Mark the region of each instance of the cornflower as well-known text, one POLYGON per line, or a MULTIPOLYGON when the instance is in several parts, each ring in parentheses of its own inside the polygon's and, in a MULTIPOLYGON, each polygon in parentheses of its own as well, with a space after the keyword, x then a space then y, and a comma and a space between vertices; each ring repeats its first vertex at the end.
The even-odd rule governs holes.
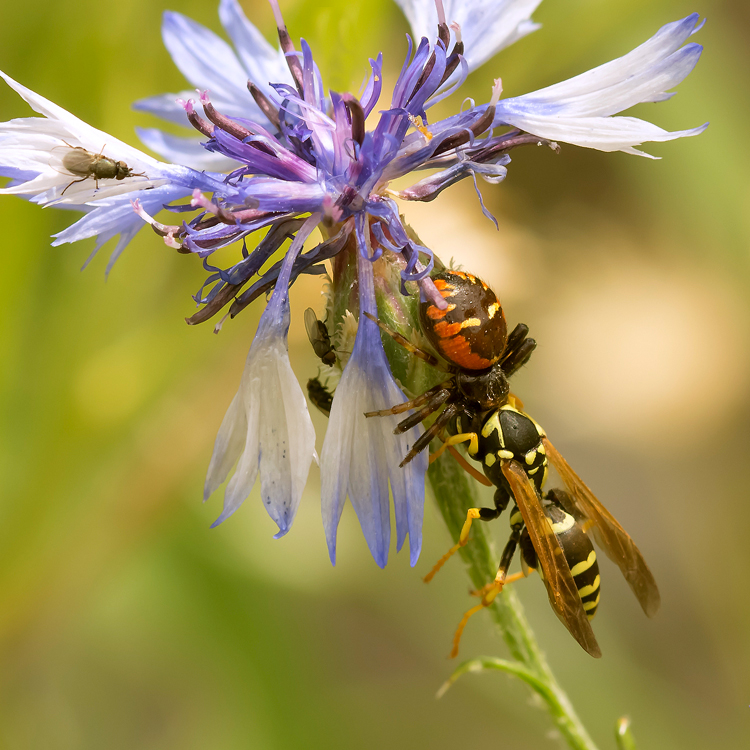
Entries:
POLYGON ((434 122, 427 113, 434 104, 456 93, 470 72, 537 27, 530 17, 542 0, 397 0, 414 30, 389 102, 383 91, 383 54, 369 60, 369 75, 359 95, 326 91, 308 43, 293 44, 276 0, 270 0, 278 32, 279 50, 270 45, 243 14, 236 0, 220 0, 219 16, 235 48, 179 13, 164 13, 163 39, 174 61, 199 94, 164 95, 138 102, 135 108, 196 129, 198 138, 176 137, 154 129, 139 129, 141 141, 168 161, 161 162, 92 127, 1 73, 42 118, 23 118, 0 124, 0 174, 12 179, 0 193, 15 194, 39 204, 83 211, 86 215, 56 236, 54 245, 96 237, 96 250, 119 234, 107 271, 142 225, 148 223, 170 248, 200 258, 209 275, 195 298, 200 308, 187 322, 202 323, 227 307, 232 318, 261 295, 271 293, 251 346, 240 385, 218 433, 205 484, 205 500, 234 472, 226 488, 221 522, 240 508, 260 474, 262 500, 282 537, 292 525, 315 452, 315 436, 306 401, 289 363, 287 340, 290 317, 289 288, 301 274, 322 274, 325 260, 351 271, 354 291, 347 297, 347 318, 331 321, 337 331, 358 319, 353 346, 334 397, 320 461, 323 517, 331 559, 335 564, 337 527, 347 495, 351 500, 376 563, 386 565, 390 543, 390 492, 394 501, 398 550, 409 535, 412 566, 420 553, 426 459, 424 451, 402 469, 398 464, 421 433, 419 427, 394 437, 395 417, 366 420, 363 413, 388 408, 406 399, 392 374, 376 324, 360 312, 377 315, 375 261, 383 261, 398 269, 400 294, 416 293, 443 308, 445 304, 430 279, 434 256, 404 224, 395 200, 429 201, 465 177, 496 183, 505 179, 512 149, 527 144, 562 142, 599 150, 641 154, 637 145, 700 134, 706 126, 671 133, 639 118, 614 116, 638 103, 664 101, 696 65, 702 47, 686 40, 701 27, 697 13, 663 27, 650 39, 627 55, 563 82, 522 96, 504 99, 498 77, 487 102, 434 122), (227 269, 210 265, 209 258, 216 250, 241 241, 242 258, 227 269), (392 181, 428 169, 431 173, 402 190, 390 188, 392 181), (191 218, 166 224, 153 217, 163 208, 191 218), (317 228, 323 240, 304 250, 317 228), (261 232, 262 238, 248 251, 247 239, 261 232), (284 257, 262 270, 280 250, 284 257))

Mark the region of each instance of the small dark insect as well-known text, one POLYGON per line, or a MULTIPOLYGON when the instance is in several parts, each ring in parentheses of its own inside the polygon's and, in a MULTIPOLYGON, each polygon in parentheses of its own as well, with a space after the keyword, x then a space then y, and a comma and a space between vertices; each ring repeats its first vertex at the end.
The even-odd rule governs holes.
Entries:
POLYGON ((336 361, 336 357, 326 325, 322 321, 318 319, 312 308, 307 308, 304 313, 304 317, 305 325, 308 337, 315 353, 322 361, 326 365, 333 365, 336 361))
POLYGON ((123 161, 116 161, 104 156, 102 152, 95 154, 81 147, 73 147, 65 154, 62 160, 63 167, 73 175, 80 178, 71 182, 62 192, 63 195, 71 185, 81 182, 89 178, 94 178, 97 188, 99 179, 109 179, 122 180, 135 174, 131 168, 123 161))
POLYGON ((468 457, 481 463, 487 483, 495 486, 494 508, 470 508, 458 541, 424 579, 429 582, 447 559, 468 542, 472 521, 496 519, 514 501, 511 523, 512 532, 494 580, 480 591, 481 603, 466 613, 456 633, 452 657, 457 654, 460 636, 469 617, 490 604, 510 579, 506 574, 518 544, 526 565, 540 571, 553 610, 580 645, 594 657, 602 655, 589 621, 598 604, 599 582, 597 574, 589 581, 596 559, 585 532, 591 528, 598 544, 619 567, 648 617, 658 610, 660 599, 655 580, 635 543, 551 444, 544 430, 523 410, 520 401, 509 392, 508 378, 528 360, 536 343, 527 337, 528 328, 520 323, 508 336, 499 301, 481 280, 461 272, 443 272, 434 277, 436 286, 448 304, 446 311, 424 302, 419 311, 423 332, 448 362, 446 367, 434 356, 417 348, 378 321, 378 326, 411 352, 449 375, 443 382, 409 402, 367 416, 395 415, 416 407, 417 411, 398 425, 396 433, 404 432, 443 408, 431 427, 416 442, 401 464, 408 462, 436 436, 445 443, 430 459, 460 443, 468 443, 468 457), (543 491, 549 462, 554 466, 568 490, 543 491))
POLYGON ((322 413, 329 418, 333 400, 333 393, 316 377, 308 380, 307 385, 308 396, 310 400, 318 409, 322 413))

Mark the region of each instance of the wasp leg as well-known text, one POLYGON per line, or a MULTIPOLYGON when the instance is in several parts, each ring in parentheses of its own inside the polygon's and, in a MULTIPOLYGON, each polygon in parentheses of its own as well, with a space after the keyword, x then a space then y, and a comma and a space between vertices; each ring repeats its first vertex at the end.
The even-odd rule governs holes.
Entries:
POLYGON ((469 442, 469 447, 468 449, 469 455, 475 454, 478 450, 478 435, 474 432, 467 433, 461 433, 449 437, 437 451, 430 456, 430 463, 436 460, 448 448, 464 442, 469 442))
MULTIPOLYGON (((490 487, 493 486, 492 482, 484 475, 468 463, 464 457, 452 446, 448 446, 448 450, 460 466, 471 476, 482 485, 490 487)), ((433 455, 430 458, 430 463, 434 462, 433 455)))
POLYGON ((432 425, 416 441, 399 466, 402 467, 416 456, 421 451, 428 446, 432 439, 438 435, 458 410, 457 405, 451 404, 443 411, 432 425))
POLYGON ((451 391, 444 388, 442 383, 435 386, 419 396, 409 401, 395 405, 389 409, 364 413, 366 417, 383 416, 398 414, 420 406, 427 402, 431 402, 433 398, 442 397, 438 404, 442 404, 450 395, 451 391))
POLYGON ((491 515, 491 518, 483 518, 484 514, 490 515, 495 513, 494 509, 480 508, 470 508, 467 512, 467 517, 459 536, 459 541, 451 547, 449 551, 442 556, 427 575, 423 579, 424 583, 429 583, 436 574, 453 554, 467 544, 472 523, 474 519, 490 520, 498 515, 491 515))
POLYGON ((460 434, 449 437, 437 451, 430 456, 430 463, 431 463, 438 459, 446 449, 447 449, 460 443, 470 441, 469 451, 470 455, 477 452, 478 448, 478 437, 476 433, 460 433, 460 434))
MULTIPOLYGON (((497 587, 497 580, 495 580, 478 590, 474 590, 470 592, 470 595, 475 597, 482 598, 494 588, 497 587)), ((513 583, 528 577, 528 572, 519 571, 519 572, 505 577, 501 584, 504 586, 513 583)))
POLYGON ((416 347, 400 334, 392 330, 370 313, 366 312, 363 314, 374 322, 387 334, 408 351, 418 357, 437 369, 448 372, 451 372, 440 363, 438 359, 431 354, 416 347))
POLYGON ((424 583, 429 583, 436 574, 443 566, 447 561, 451 557, 462 547, 468 543, 469 535, 473 520, 478 519, 484 521, 488 521, 496 519, 501 514, 506 505, 496 505, 496 508, 470 508, 467 512, 467 517, 460 533, 458 542, 451 547, 449 551, 442 556, 427 575, 423 579, 424 583))
MULTIPOLYGON (((461 636, 470 618, 475 614, 490 605, 501 591, 504 585, 508 582, 507 571, 512 561, 521 535, 521 527, 514 528, 502 554, 495 580, 476 593, 482 597, 481 602, 467 611, 461 620, 454 635, 450 658, 455 658, 458 654, 461 636)), ((517 580, 517 576, 513 576, 511 580, 517 580)))

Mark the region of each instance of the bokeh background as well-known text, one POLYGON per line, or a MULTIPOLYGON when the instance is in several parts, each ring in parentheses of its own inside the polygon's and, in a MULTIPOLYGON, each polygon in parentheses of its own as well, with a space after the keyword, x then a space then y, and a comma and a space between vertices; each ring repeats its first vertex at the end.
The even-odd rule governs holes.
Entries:
MULTIPOLYGON (((456 560, 427 588, 419 579, 450 542, 434 507, 427 502, 424 553, 415 571, 401 553, 381 572, 370 559, 350 507, 343 516, 338 567, 330 567, 319 517, 319 475, 314 467, 294 530, 280 542, 255 493, 229 522, 211 531, 222 498, 200 505, 203 478, 217 428, 237 385, 260 309, 256 306, 225 326, 220 335, 183 324, 204 274, 198 263, 167 249, 150 232, 141 232, 104 282, 107 248, 80 274, 93 242, 51 249, 48 237, 72 217, 4 197, 0 202, 2 290, 0 307, 0 745, 18 749, 159 748, 535 748, 552 747, 549 722, 521 684, 499 674, 465 676, 438 702, 434 693, 455 666, 446 659, 453 629, 468 603, 467 581, 456 560)), ((533 579, 518 585, 528 614, 563 686, 601 748, 612 748, 615 718, 628 714, 641 749, 747 748, 750 721, 748 436, 750 171, 747 129, 750 13, 744 0, 547 0, 535 16, 545 27, 504 52, 472 77, 464 93, 487 100, 492 78, 501 74, 508 96, 556 82, 626 52, 667 23, 697 9, 710 18, 699 37, 705 56, 670 103, 642 106, 635 112, 671 130, 713 122, 701 137, 647 147, 661 162, 564 146, 560 156, 536 147, 515 152, 506 183, 482 189, 501 231, 481 216, 471 184, 457 185, 433 204, 407 206, 409 220, 434 251, 483 276, 499 293, 510 322, 528 322, 540 346, 513 386, 568 459, 637 540, 659 581, 664 605, 654 621, 645 619, 618 572, 605 561, 602 606, 594 624, 605 658, 593 661, 577 647, 550 611, 542 585, 533 579)), ((202 0, 82 0, 67 4, 40 0, 32 5, 5 2, 0 27, 0 68, 104 131, 135 143, 133 126, 157 124, 129 110, 132 100, 185 86, 160 42, 161 10, 179 10, 219 32, 215 3, 202 0)), ((402 61, 407 24, 391 2, 287 0, 282 4, 293 37, 306 36, 331 87, 359 89, 368 57, 383 49, 391 81, 402 61)), ((466 632, 461 656, 506 654, 484 617, 476 617, 466 632)), ((317 368, 298 313, 289 336, 292 362, 304 382, 317 368)), ((294 311, 323 306, 317 279, 295 286, 294 311)), ((243 0, 250 18, 273 39, 272 15, 261 0, 243 0)), ((0 120, 28 114, 24 103, 6 87, 0 88, 0 120)), ((495 525, 498 544, 508 532, 505 519, 495 525)), ((314 414, 320 442, 326 420, 314 414)))

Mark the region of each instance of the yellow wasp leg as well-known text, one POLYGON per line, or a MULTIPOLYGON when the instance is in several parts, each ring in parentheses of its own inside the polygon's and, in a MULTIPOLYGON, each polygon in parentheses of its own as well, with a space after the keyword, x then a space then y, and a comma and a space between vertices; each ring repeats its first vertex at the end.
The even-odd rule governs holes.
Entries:
POLYGON ((456 630, 453 640, 453 647, 449 658, 454 658, 458 655, 460 640, 463 632, 470 618, 475 614, 490 605, 501 591, 506 584, 514 582, 525 577, 525 573, 521 572, 506 577, 505 572, 501 570, 498 573, 495 580, 478 591, 472 592, 473 595, 482 597, 481 603, 473 607, 465 613, 456 630))
POLYGON ((472 523, 476 519, 480 518, 480 509, 476 508, 472 508, 467 511, 467 517, 459 536, 459 541, 445 554, 444 554, 432 569, 423 579, 425 583, 429 583, 435 575, 452 555, 467 543, 472 523))
POLYGON ((471 456, 475 455, 478 451, 478 435, 474 432, 462 433, 449 437, 437 451, 430 456, 430 463, 436 460, 450 446, 454 446, 463 442, 469 442, 468 454, 471 456))
POLYGON ((505 584, 513 583, 528 576, 523 572, 519 572, 506 577, 501 577, 501 572, 500 570, 494 581, 475 591, 470 592, 472 596, 483 597, 487 595, 493 588, 500 587, 501 590, 505 584))
POLYGON ((477 469, 470 465, 462 455, 452 446, 448 446, 448 450, 459 464, 467 473, 484 486, 492 487, 493 485, 491 481, 484 475, 480 473, 477 469))

